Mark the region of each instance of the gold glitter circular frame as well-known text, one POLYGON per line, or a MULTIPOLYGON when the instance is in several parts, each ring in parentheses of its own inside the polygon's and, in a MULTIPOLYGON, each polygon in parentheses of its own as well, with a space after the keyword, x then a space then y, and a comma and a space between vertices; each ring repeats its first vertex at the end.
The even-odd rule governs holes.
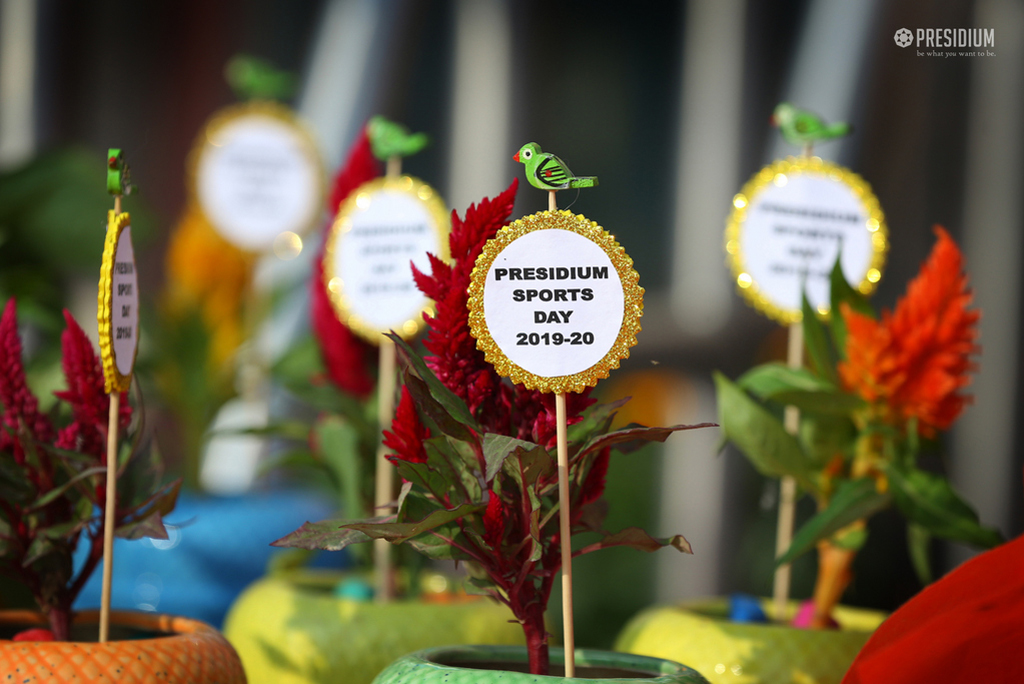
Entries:
MULTIPOLYGON (((741 275, 750 278, 740 246, 740 237, 746 218, 747 210, 760 193, 773 183, 776 176, 816 175, 840 182, 847 186, 861 202, 868 215, 866 226, 871 235, 872 256, 864 280, 854 287, 865 296, 871 294, 880 282, 889 246, 887 225, 879 201, 863 178, 850 170, 817 157, 787 157, 763 168, 752 177, 732 199, 733 208, 727 221, 725 233, 725 247, 728 263, 740 294, 759 312, 783 324, 798 322, 803 318, 801 309, 785 309, 774 304, 751 278, 748 287, 741 285, 741 275), (867 277, 874 270, 879 276, 873 281, 867 277)), ((828 315, 828 309, 819 310, 820 315, 828 315)))
POLYGON ((206 123, 194 142, 187 159, 187 185, 189 198, 207 223, 213 227, 218 235, 243 252, 264 254, 272 251, 272 245, 263 250, 252 250, 237 245, 217 228, 203 207, 198 190, 198 167, 203 153, 223 128, 239 120, 252 116, 265 116, 288 125, 297 136, 307 159, 314 168, 317 181, 317 192, 308 214, 292 231, 301 237, 308 233, 321 219, 327 188, 327 179, 324 162, 315 136, 312 131, 291 108, 276 102, 267 100, 255 100, 226 107, 214 113, 206 123))
MULTIPOLYGON (((397 178, 385 177, 377 178, 360 186, 342 202, 327 237, 323 259, 323 284, 337 316, 348 327, 371 344, 380 345, 383 335, 391 330, 377 328, 355 313, 350 299, 344 292, 344 285, 336 292, 330 288, 330 282, 336 275, 334 265, 336 252, 340 249, 344 234, 351 228, 351 215, 358 210, 357 202, 360 196, 369 196, 382 191, 399 192, 410 196, 422 206, 431 218, 441 254, 434 255, 444 261, 449 262, 449 244, 450 220, 448 210, 438 192, 422 181, 411 176, 402 176, 397 178)), ((404 339, 411 339, 424 327, 423 312, 432 315, 434 311, 434 301, 424 297, 427 303, 414 317, 401 323, 395 331, 404 339)))
POLYGON ((618 242, 597 223, 565 210, 557 211, 544 211, 519 219, 500 230, 497 235, 486 243, 474 266, 469 287, 469 321, 471 333, 477 340, 477 348, 484 352, 486 360, 494 366, 499 375, 508 377, 514 382, 545 393, 581 392, 587 387, 596 386, 598 380, 608 377, 611 370, 619 367, 621 361, 629 356, 630 348, 636 345, 643 309, 644 288, 639 285, 639 275, 633 267, 633 262, 618 242), (529 233, 547 229, 560 229, 576 233, 594 242, 606 253, 618 274, 623 291, 624 301, 623 321, 616 340, 603 358, 586 370, 569 375, 546 377, 533 374, 510 360, 490 334, 484 311, 484 291, 487 274, 498 255, 515 240, 529 233))
MULTIPOLYGON (((130 226, 130 218, 128 213, 124 212, 117 214, 112 209, 108 213, 108 223, 101 265, 98 295, 98 322, 99 342, 105 385, 105 392, 109 394, 115 391, 124 392, 130 388, 132 374, 122 375, 118 369, 116 361, 112 333, 113 273, 117 247, 121 234, 125 228, 130 226)), ((138 329, 131 364, 133 369, 138 350, 138 329)))

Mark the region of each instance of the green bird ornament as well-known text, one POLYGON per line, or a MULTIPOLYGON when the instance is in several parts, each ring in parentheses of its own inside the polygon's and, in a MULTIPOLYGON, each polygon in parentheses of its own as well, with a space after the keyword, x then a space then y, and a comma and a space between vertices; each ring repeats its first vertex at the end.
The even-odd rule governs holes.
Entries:
POLYGON ((108 148, 107 171, 107 190, 112 195, 122 195, 126 196, 130 194, 133 188, 131 180, 130 170, 125 160, 121 149, 117 148, 108 148))
POLYGON ((532 142, 522 146, 513 158, 514 161, 523 163, 526 167, 527 178, 531 185, 542 190, 557 190, 594 187, 598 185, 598 177, 576 177, 561 159, 552 153, 543 153, 539 145, 532 142))
POLYGON ((418 153, 429 143, 429 137, 424 132, 410 134, 407 128, 378 115, 371 118, 368 124, 367 133, 370 139, 372 149, 375 157, 383 162, 394 157, 406 157, 418 153))
POLYGON ((783 102, 775 108, 771 121, 772 125, 779 128, 785 140, 794 145, 804 147, 812 145, 816 142, 832 139, 848 135, 852 129, 850 125, 844 122, 838 122, 826 125, 819 116, 809 111, 800 109, 789 103, 783 102))

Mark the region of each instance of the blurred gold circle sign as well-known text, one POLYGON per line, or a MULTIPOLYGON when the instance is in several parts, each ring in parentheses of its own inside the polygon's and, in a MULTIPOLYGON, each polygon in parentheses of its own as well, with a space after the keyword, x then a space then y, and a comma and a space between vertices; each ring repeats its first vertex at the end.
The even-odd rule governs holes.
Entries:
POLYGON ((405 339, 412 338, 424 324, 422 314, 433 310, 432 302, 419 291, 413 278, 412 265, 422 271, 430 271, 428 252, 444 261, 448 261, 448 237, 450 222, 445 204, 434 189, 414 177, 377 178, 357 188, 342 204, 327 239, 323 264, 324 283, 339 319, 370 343, 379 344, 383 334, 392 330, 405 339))
POLYGON ((847 169, 815 157, 791 158, 766 166, 753 176, 733 199, 733 208, 727 223, 725 245, 730 265, 740 293, 757 309, 774 320, 787 324, 801 320, 802 295, 805 291, 810 305, 823 315, 830 309, 830 275, 839 254, 845 279, 863 294, 871 294, 881 277, 888 245, 886 223, 879 203, 865 179, 847 169))
POLYGON ((595 222, 566 211, 544 211, 518 220, 500 230, 486 245, 476 261, 469 290, 469 323, 477 344, 498 373, 528 387, 548 393, 578 392, 608 376, 635 344, 643 309, 643 291, 631 259, 617 242, 595 222))
POLYGON ((290 108, 268 101, 253 101, 223 109, 212 117, 197 140, 190 156, 190 190, 201 212, 221 236, 240 249, 251 252, 269 252, 281 234, 302 235, 312 228, 322 216, 326 181, 321 156, 312 135, 290 108))
POLYGON ((110 211, 102 259, 98 295, 98 330, 106 393, 127 391, 130 386, 132 373, 138 347, 139 313, 138 279, 133 249, 129 214, 110 211))

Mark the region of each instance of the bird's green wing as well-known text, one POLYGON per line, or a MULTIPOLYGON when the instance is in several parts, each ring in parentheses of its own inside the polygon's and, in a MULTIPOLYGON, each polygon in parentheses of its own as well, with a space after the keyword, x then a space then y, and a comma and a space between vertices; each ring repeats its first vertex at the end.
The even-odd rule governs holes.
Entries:
POLYGON ((550 189, 563 189, 568 187, 568 183, 572 176, 571 172, 559 158, 554 155, 546 154, 542 160, 537 166, 534 171, 535 178, 544 186, 550 189))

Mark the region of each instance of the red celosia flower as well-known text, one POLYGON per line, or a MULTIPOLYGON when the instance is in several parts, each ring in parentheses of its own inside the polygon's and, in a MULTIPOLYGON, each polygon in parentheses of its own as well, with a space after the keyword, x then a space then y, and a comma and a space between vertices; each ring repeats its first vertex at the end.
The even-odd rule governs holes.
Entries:
POLYGON ((430 437, 430 431, 421 422, 416 411, 413 399, 407 388, 403 386, 400 400, 395 413, 391 431, 384 431, 383 444, 393 451, 393 459, 417 463, 426 463, 427 457, 423 442, 430 437))
MULTIPOLYGON (((316 258, 311 284, 311 326, 320 347, 323 360, 330 380, 340 388, 359 397, 365 397, 373 388, 375 382, 370 369, 375 349, 359 338, 339 320, 330 300, 323 279, 323 249, 316 258)), ((333 219, 340 205, 352 191, 379 175, 379 164, 373 156, 369 140, 364 127, 346 163, 336 176, 329 200, 329 211, 333 219)))
MULTIPOLYGON (((489 495, 488 505, 483 515, 484 535, 484 540, 491 549, 499 549, 504 538, 506 515, 505 506, 500 497, 492 490, 489 495)), ((499 559, 501 554, 496 554, 499 559)))
POLYGON ((2 404, 4 429, 0 430, 0 450, 7 450, 13 446, 15 461, 22 464, 24 457, 21 443, 11 434, 20 432, 22 424, 35 441, 49 443, 53 438, 53 428, 48 418, 39 411, 37 399, 27 387, 22 356, 22 349, 17 327, 15 299, 11 298, 7 303, 0 321, 0 404, 2 404))
MULTIPOLYGON (((442 382, 463 400, 488 432, 513 435, 549 447, 554 445, 556 438, 554 396, 504 383, 476 346, 476 340, 470 335, 468 320, 468 290, 473 269, 485 243, 508 224, 519 180, 513 180, 509 188, 493 199, 485 198, 467 209, 464 221, 453 211, 449 242, 453 262, 449 265, 431 255, 431 272, 428 276, 413 267, 414 277, 420 290, 435 301, 436 314, 425 317, 429 328, 423 345, 431 355, 426 357, 426 363, 442 382)), ((595 401, 589 397, 589 388, 580 394, 567 394, 567 424, 578 423, 582 411, 595 401)))
POLYGON ((353 190, 380 175, 380 164, 373 155, 369 138, 364 126, 348 157, 345 164, 339 171, 335 178, 328 201, 328 212, 332 219, 336 215, 341 204, 353 190))
MULTIPOLYGON (((65 309, 64 315, 67 326, 62 335, 62 363, 68 390, 55 392, 55 396, 69 403, 72 409, 73 421, 60 431, 55 444, 59 448, 94 455, 105 463, 106 453, 106 436, 110 401, 105 389, 101 362, 88 338, 70 313, 65 309)), ((127 427, 131 418, 131 408, 127 400, 127 393, 122 393, 119 414, 119 429, 127 427)))
POLYGON ((453 262, 450 266, 431 255, 431 274, 427 275, 413 267, 414 278, 420 290, 435 301, 436 312, 433 316, 425 315, 429 330, 424 340, 424 346, 432 355, 425 358, 429 367, 446 386, 464 400, 488 431, 507 433, 509 426, 510 387, 503 384, 491 365, 485 361, 483 353, 476 348, 476 341, 470 333, 468 322, 468 291, 473 267, 485 243, 507 224, 513 207, 518 181, 514 179, 509 188, 493 199, 484 198, 479 204, 468 207, 464 221, 453 211, 449 244, 453 262))
POLYGON ((937 226, 935 230, 938 240, 918 276, 910 283, 906 296, 899 301, 893 314, 885 311, 880 322, 845 307, 842 312, 847 325, 846 360, 837 367, 846 387, 880 409, 885 420, 899 424, 913 417, 918 419, 921 433, 927 435, 950 426, 970 399, 959 391, 970 382, 968 373, 973 367, 969 357, 979 349, 975 345, 979 312, 967 309, 972 297, 963 268, 962 254, 944 229, 937 226))

